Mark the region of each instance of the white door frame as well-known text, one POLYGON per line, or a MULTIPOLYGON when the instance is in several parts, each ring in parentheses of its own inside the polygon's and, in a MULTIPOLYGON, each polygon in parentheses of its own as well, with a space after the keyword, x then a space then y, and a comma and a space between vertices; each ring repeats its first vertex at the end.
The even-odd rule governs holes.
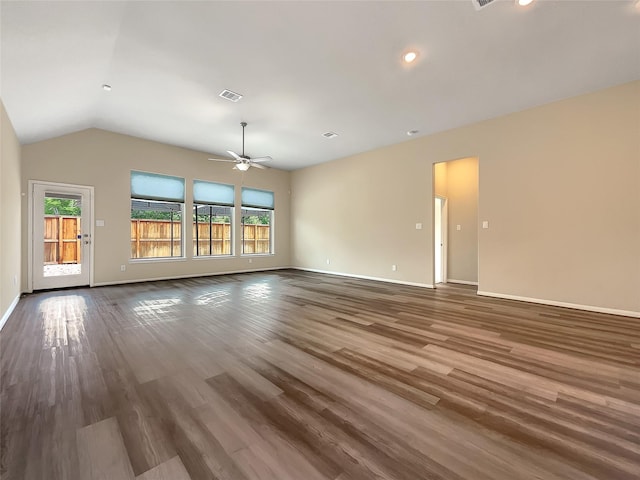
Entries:
POLYGON ((54 182, 34 180, 28 180, 28 249, 27 254, 28 258, 27 273, 27 293, 33 292, 33 281, 34 237, 33 232, 34 210, 34 191, 35 185, 40 185, 54 188, 79 188, 90 190, 89 215, 90 219, 88 228, 90 235, 89 253, 88 257, 89 275, 89 286, 94 287, 94 187, 92 186, 70 184, 54 182))
MULTIPOLYGON (((442 203, 441 216, 441 227, 442 249, 441 267, 442 279, 442 283, 447 283, 448 277, 447 265, 448 263, 448 252, 447 248, 448 240, 448 201, 447 197, 439 195, 434 195, 433 208, 434 206, 434 214, 436 205, 435 200, 440 199, 442 203)), ((435 260, 435 248, 437 247, 435 244, 435 214, 434 215, 434 224, 432 237, 434 240, 434 247, 432 252, 434 271, 434 287, 438 284, 436 283, 435 260)))

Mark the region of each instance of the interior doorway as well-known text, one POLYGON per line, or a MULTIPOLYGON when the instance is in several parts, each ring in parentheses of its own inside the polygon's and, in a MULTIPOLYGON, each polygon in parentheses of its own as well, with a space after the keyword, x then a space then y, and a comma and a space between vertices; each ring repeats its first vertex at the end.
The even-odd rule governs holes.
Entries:
POLYGON ((445 284, 459 284, 477 286, 479 271, 479 161, 477 157, 468 157, 433 164, 433 264, 433 283, 436 288, 445 284))
POLYGON ((446 247, 447 231, 447 203, 445 197, 435 196, 434 201, 434 276, 435 284, 446 283, 447 279, 446 269, 447 263, 446 247))
POLYGON ((93 188, 89 187, 31 181, 30 186, 30 258, 29 279, 31 290, 50 289, 89 285, 91 284, 93 188))

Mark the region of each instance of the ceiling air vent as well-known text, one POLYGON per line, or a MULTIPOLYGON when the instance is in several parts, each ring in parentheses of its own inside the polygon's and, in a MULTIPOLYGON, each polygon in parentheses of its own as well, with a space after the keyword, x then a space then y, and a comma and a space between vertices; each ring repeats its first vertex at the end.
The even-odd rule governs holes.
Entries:
POLYGON ((496 1, 497 0, 471 0, 476 10, 480 10, 485 7, 496 1))
POLYGON ((243 96, 242 95, 226 89, 219 94, 220 97, 224 98, 233 102, 236 102, 240 100, 243 96))
POLYGON ((338 136, 338 134, 333 132, 326 132, 322 134, 323 137, 328 138, 334 138, 338 136))

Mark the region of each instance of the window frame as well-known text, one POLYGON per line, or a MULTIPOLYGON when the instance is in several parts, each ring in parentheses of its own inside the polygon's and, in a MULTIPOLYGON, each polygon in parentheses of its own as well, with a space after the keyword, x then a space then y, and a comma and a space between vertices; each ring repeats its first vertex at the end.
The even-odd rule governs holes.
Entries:
MULTIPOLYGON (((180 207, 177 211, 180 215, 180 250, 179 255, 146 257, 133 257, 130 252, 129 263, 162 262, 181 261, 186 260, 185 230, 186 226, 186 198, 186 183, 184 178, 172 175, 161 174, 136 170, 130 170, 130 199, 129 203, 130 209, 129 221, 138 219, 132 218, 131 212, 134 210, 133 205, 134 201, 142 202, 168 204, 173 204, 180 207), (176 180, 182 184, 182 196, 165 197, 158 195, 156 189, 151 193, 134 193, 133 182, 134 184, 134 177, 139 178, 144 176, 161 180, 164 178, 171 182, 176 180)), ((171 219, 170 231, 173 236, 173 224, 179 222, 175 222, 171 219)), ((171 237, 171 250, 173 250, 173 237, 171 237)))
MULTIPOLYGON (((195 241, 195 250, 192 246, 192 258, 197 259, 222 258, 228 258, 236 256, 235 242, 236 186, 233 184, 197 179, 193 179, 191 184, 192 188, 192 227, 196 224, 195 241), (197 221, 197 208, 205 206, 223 208, 229 208, 230 240, 229 238, 230 253, 201 255, 198 252, 199 243, 197 221)), ((209 221, 210 226, 209 247, 209 252, 213 251, 213 240, 211 234, 212 230, 211 215, 209 221)), ((223 237, 223 250, 225 240, 223 237)))
POLYGON ((269 256, 275 254, 275 245, 273 231, 274 233, 274 222, 275 214, 274 210, 268 209, 261 209, 253 207, 242 207, 240 214, 240 227, 242 232, 241 237, 241 256, 269 256), (269 252, 261 252, 249 253, 245 252, 245 245, 244 230, 245 224, 244 220, 245 216, 257 216, 253 214, 245 215, 244 211, 247 209, 253 211, 262 211, 269 214, 269 252))
POLYGON ((273 191, 242 186, 241 191, 240 222, 240 228, 242 229, 241 238, 241 256, 266 256, 275 255, 275 194, 273 191), (269 252, 249 253, 245 253, 245 224, 244 220, 245 216, 250 216, 244 213, 245 209, 269 212, 269 252))
MULTIPOLYGON (((229 258, 235 256, 234 240, 235 238, 235 223, 234 219, 235 215, 235 206, 210 204, 206 203, 198 203, 194 201, 192 205, 192 226, 196 225, 194 240, 195 244, 192 254, 193 259, 229 258), (230 209, 229 219, 230 233, 229 243, 230 253, 215 254, 213 253, 205 254, 198 253, 199 247, 198 224, 203 224, 197 222, 197 207, 209 207, 213 208, 217 207, 228 208, 230 209)), ((212 225, 211 217, 216 215, 210 215, 209 220, 210 231, 209 229, 209 252, 213 251, 212 225)), ((223 238, 223 250, 224 246, 225 238, 223 238)))

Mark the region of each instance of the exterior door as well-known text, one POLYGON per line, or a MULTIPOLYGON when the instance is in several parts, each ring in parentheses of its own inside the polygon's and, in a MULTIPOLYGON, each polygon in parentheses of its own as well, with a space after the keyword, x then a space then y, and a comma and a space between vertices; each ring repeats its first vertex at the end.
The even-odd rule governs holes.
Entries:
POLYGON ((33 290, 50 289, 89 285, 91 280, 91 261, 92 189, 88 187, 32 182, 32 189, 32 269, 31 269, 33 290))

